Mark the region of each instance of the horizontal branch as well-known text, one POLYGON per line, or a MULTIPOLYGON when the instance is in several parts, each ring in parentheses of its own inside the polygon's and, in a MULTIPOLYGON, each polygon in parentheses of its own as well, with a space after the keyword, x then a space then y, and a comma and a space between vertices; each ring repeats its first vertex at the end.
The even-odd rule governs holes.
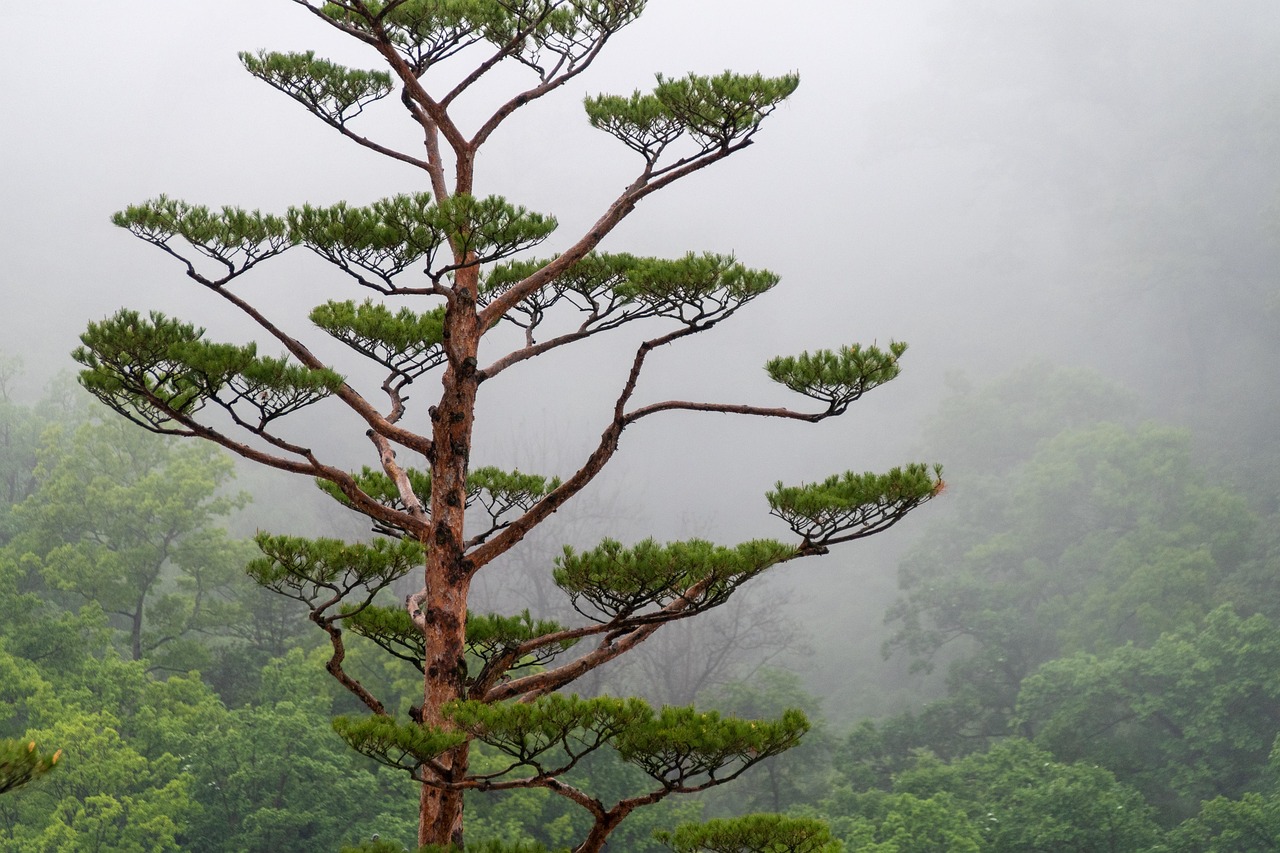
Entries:
POLYGON ((681 401, 666 401, 645 406, 632 411, 625 416, 625 421, 628 425, 645 416, 659 412, 679 410, 733 414, 794 419, 812 423, 816 423, 838 413, 831 411, 816 413, 805 413, 778 407, 763 407, 740 404, 724 404, 681 401))
MULTIPOLYGON (((335 395, 366 422, 374 431, 403 446, 425 455, 430 453, 431 443, 428 438, 397 426, 387 419, 370 403, 347 383, 343 382, 335 391, 335 395)), ((211 287, 214 292, 238 308, 262 328, 285 346, 286 350, 306 366, 316 370, 325 369, 325 364, 302 343, 279 328, 253 306, 225 288, 211 287)))

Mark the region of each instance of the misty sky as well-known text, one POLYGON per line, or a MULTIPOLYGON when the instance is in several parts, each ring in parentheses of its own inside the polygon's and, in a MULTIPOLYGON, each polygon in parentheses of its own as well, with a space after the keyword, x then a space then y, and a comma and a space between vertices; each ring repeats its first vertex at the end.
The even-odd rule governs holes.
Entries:
MULTIPOLYGON (((1280 229, 1280 5, 1271 0, 1210 3, 1096 0, 1073 2, 652 0, 648 14, 617 37, 596 68, 507 125, 478 162, 478 191, 498 193, 562 222, 551 248, 572 242, 639 166, 634 153, 585 124, 582 95, 648 87, 654 72, 800 71, 801 88, 770 118, 752 148, 645 201, 603 248, 641 253, 727 252, 783 275, 783 284, 725 326, 656 361, 642 398, 679 395, 731 401, 786 401, 759 368, 770 356, 858 341, 910 341, 903 378, 859 403, 847 417, 812 428, 679 416, 633 428, 606 491, 626 488, 641 533, 670 538, 694 530, 726 540, 783 534, 757 496, 774 483, 909 462, 918 449, 918 425, 947 393, 948 375, 988 379, 1035 358, 1094 368, 1155 399, 1196 346, 1233 357, 1233 327, 1269 304, 1278 330, 1276 230, 1280 229)), ((0 72, 4 76, 1 349, 20 354, 39 378, 73 366, 68 356, 85 324, 120 308, 159 309, 208 327, 216 339, 240 341, 251 332, 183 276, 178 264, 108 223, 113 210, 164 193, 197 203, 281 210, 292 204, 369 201, 425 187, 421 175, 355 147, 241 69, 235 51, 310 49, 351 65, 376 66, 376 59, 335 38, 289 0, 116 0, 10 4, 0 25, 0 72)), ((605 340, 488 385, 479 446, 503 465, 528 453, 553 466, 572 465, 604 424, 595 403, 614 394, 631 345, 605 340)), ((240 281, 278 316, 297 318, 326 298, 365 298, 299 249, 240 281)), ((411 145, 392 98, 371 111, 367 128, 411 145)), ((814 570, 819 578, 844 570, 852 555, 814 570)))

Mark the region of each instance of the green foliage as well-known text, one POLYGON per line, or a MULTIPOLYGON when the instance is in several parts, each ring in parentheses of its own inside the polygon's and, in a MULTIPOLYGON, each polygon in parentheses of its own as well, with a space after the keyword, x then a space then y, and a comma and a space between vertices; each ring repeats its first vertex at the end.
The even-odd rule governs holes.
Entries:
POLYGON ((321 11, 356 31, 369 32, 371 19, 375 17, 392 42, 418 74, 472 44, 485 41, 538 72, 545 80, 556 72, 570 72, 612 34, 634 20, 644 8, 644 0, 622 0, 616 3, 599 0, 573 0, 563 3, 547 3, 540 0, 518 0, 504 3, 493 0, 408 0, 404 2, 368 2, 363 4, 371 18, 353 12, 343 4, 327 3, 321 11), (544 71, 545 55, 556 59, 544 71))
MULTIPOLYGON (((679 259, 642 258, 627 254, 590 253, 545 285, 522 298, 503 319, 527 330, 529 336, 544 321, 547 310, 563 302, 585 315, 578 334, 608 330, 634 320, 662 317, 691 326, 709 325, 722 319, 777 284, 779 278, 769 271, 749 269, 730 256, 690 253, 679 259)), ((490 301, 545 267, 551 260, 522 260, 496 265, 482 284, 482 300, 490 301)))
POLYGON ((794 74, 775 78, 726 72, 713 77, 691 74, 681 78, 668 78, 657 74, 657 85, 651 94, 634 93, 630 96, 602 95, 587 98, 584 103, 590 125, 613 135, 638 152, 652 165, 667 146, 686 132, 704 152, 727 149, 737 142, 749 139, 758 129, 763 119, 797 88, 800 78, 794 74))
POLYGON ((576 765, 583 756, 612 742, 630 726, 641 725, 653 717, 653 710, 639 699, 591 698, 552 694, 528 703, 487 704, 473 701, 458 703, 447 707, 446 714, 466 732, 510 758, 512 763, 501 771, 485 776, 497 778, 512 772, 550 776, 561 775, 576 765))
POLYGON ((29 783, 34 779, 54 769, 61 756, 61 750, 48 754, 36 752, 36 741, 23 742, 5 739, 0 741, 0 795, 29 783))
POLYGON ((786 710, 777 721, 753 721, 721 716, 715 711, 699 711, 692 707, 664 706, 653 718, 625 729, 616 741, 618 751, 624 760, 637 766, 666 787, 687 789, 712 786, 731 779, 753 764, 794 747, 809 729, 809 722, 801 710, 786 710))
POLYGON ((598 621, 630 617, 651 606, 664 606, 684 595, 690 607, 701 611, 725 601, 738 586, 776 564, 794 556, 795 548, 770 540, 755 540, 730 548, 699 540, 661 544, 649 538, 628 549, 613 539, 607 539, 594 549, 579 553, 567 545, 554 573, 555 582, 568 593, 576 610, 598 621), (584 608, 584 601, 594 609, 584 608))
POLYGON ((136 312, 123 309, 110 318, 89 325, 72 357, 85 366, 79 377, 81 385, 108 406, 152 431, 177 431, 174 421, 184 421, 210 401, 226 410, 235 421, 257 431, 271 421, 326 398, 343 384, 342 378, 328 369, 312 369, 289 363, 286 357, 260 357, 254 343, 241 346, 203 341, 204 331, 152 311, 146 320, 136 312))
MULTIPOLYGON (((467 801, 466 828, 469 850, 474 839, 493 839, 515 844, 531 840, 553 850, 564 850, 578 845, 591 825, 591 817, 576 804, 543 788, 528 788, 508 791, 478 793, 467 801)), ((622 761, 613 749, 605 749, 586 754, 574 767, 571 784, 607 805, 652 790, 653 781, 638 768, 622 761)), ((633 811, 610 837, 610 847, 640 853, 660 853, 664 848, 651 837, 655 829, 666 828, 701 818, 701 804, 695 797, 668 797, 653 805, 633 811)), ((471 749, 471 771, 479 776, 499 773, 511 763, 510 757, 477 742, 471 749)))
POLYGON ((813 353, 804 352, 797 356, 779 357, 769 361, 765 368, 770 378, 801 394, 827 403, 832 413, 842 412, 866 392, 897 377, 901 371, 898 361, 907 348, 905 343, 891 342, 888 353, 875 346, 850 345, 837 351, 819 350, 813 353))
POLYGON ((205 331, 153 311, 145 321, 138 313, 122 309, 112 317, 98 323, 91 323, 81 338, 84 346, 73 352, 73 357, 87 369, 80 373, 80 384, 105 404, 133 419, 140 417, 149 428, 159 428, 171 423, 173 413, 190 414, 203 405, 202 392, 207 385, 194 371, 174 356, 173 352, 178 346, 198 341, 205 331))
POLYGON ((446 269, 452 269, 465 265, 493 262, 531 248, 543 242, 557 227, 557 221, 552 217, 530 212, 523 207, 511 205, 503 197, 494 196, 478 199, 470 195, 462 194, 453 196, 438 205, 436 219, 456 254, 467 259, 446 269))
POLYGON ((464 265, 491 262, 542 243, 557 226, 554 218, 530 212, 497 196, 478 199, 462 193, 435 204, 428 193, 418 193, 379 200, 365 208, 341 202, 325 208, 308 205, 289 208, 284 218, 227 207, 219 212, 162 196, 115 214, 112 222, 184 261, 191 277, 217 288, 261 262, 299 243, 308 247, 365 285, 386 293, 396 290, 391 278, 423 259, 435 278, 464 265), (170 242, 177 236, 220 266, 221 277, 207 277, 170 242), (431 269, 437 250, 446 245, 465 261, 431 269))
MULTIPOLYGON (((395 288, 392 278, 420 260, 430 267, 437 252, 447 239, 437 208, 428 193, 398 195, 377 201, 366 207, 356 207, 342 201, 325 208, 308 205, 290 208, 287 214, 288 230, 293 238, 356 279, 362 285, 386 292, 395 288)), ((324 323, 312 316, 313 321, 325 328, 324 323)), ((375 321, 381 319, 373 314, 369 319, 375 321)))
POLYGON ((915 767, 898 775, 894 790, 924 800, 945 793, 966 811, 972 824, 981 830, 983 851, 1016 853, 1042 849, 1084 851, 1107 850, 1143 851, 1152 848, 1161 837, 1150 811, 1138 793, 1101 768, 1083 763, 1061 763, 1048 753, 1015 738, 999 744, 987 753, 972 755, 948 764, 923 756, 915 767))
POLYGON ((422 562, 424 550, 418 542, 380 539, 367 543, 348 543, 330 538, 310 539, 261 533, 254 539, 265 556, 249 563, 245 571, 259 584, 273 591, 306 603, 316 614, 332 608, 357 590, 363 590, 361 607, 366 606, 379 591, 405 575, 422 562))
POLYGON ((1280 848, 1280 798, 1273 793, 1246 792, 1236 801, 1221 796, 1203 803, 1200 813, 1182 824, 1169 834, 1168 849, 1174 853, 1252 853, 1280 848))
POLYGON ((413 665, 421 672, 426 654, 424 637, 412 620, 404 607, 383 607, 371 604, 361 608, 346 605, 341 611, 345 626, 355 633, 370 640, 392 655, 413 665))
POLYGON ((783 100, 793 93, 799 84, 799 77, 796 73, 770 79, 757 74, 746 75, 727 72, 713 77, 690 74, 682 78, 667 78, 658 74, 654 95, 668 112, 684 125, 695 140, 704 147, 717 146, 725 149, 736 140, 750 135, 758 129, 761 122, 783 100))
POLYGON ((650 163, 656 162, 663 150, 685 133, 685 125, 654 93, 643 93, 637 90, 629 96, 602 94, 585 99, 584 106, 591 125, 612 135, 640 154, 650 163))
POLYGON ((444 362, 445 356, 441 347, 444 311, 443 307, 419 314, 405 307, 394 313, 384 305, 366 301, 358 305, 352 301, 337 302, 331 301, 313 309, 310 318, 317 326, 347 346, 411 380, 444 362))
POLYGON ((185 261, 189 275, 217 287, 288 248, 295 242, 288 232, 285 221, 279 217, 227 206, 217 210, 162 196, 116 213, 111 217, 114 224, 178 257, 171 241, 179 236, 216 264, 222 275, 213 279, 203 277, 189 261, 185 261))
POLYGON ((1243 619, 1226 604, 1210 613, 1201 624, 1162 636, 1149 647, 1123 646, 1100 656, 1080 654, 1049 662, 1024 681, 1017 712, 1037 734, 1037 741, 1066 759, 1095 761, 1130 779, 1171 819, 1190 817, 1200 800, 1219 795, 1236 797, 1270 779, 1269 759, 1280 725, 1277 703, 1280 698, 1280 632, 1275 623, 1259 614, 1243 619))
MULTIPOLYGON (((360 472, 352 475, 355 485, 369 497, 393 509, 406 510, 407 506, 394 481, 383 471, 364 466, 360 472)), ((413 492, 424 505, 428 503, 431 495, 431 482, 429 473, 411 468, 403 469, 413 492)), ((338 485, 329 480, 317 479, 314 484, 323 492, 344 506, 353 506, 350 500, 338 485)))
POLYGON ((28 735, 37 741, 62 742, 65 756, 57 773, 49 776, 42 784, 13 793, 2 806, 10 810, 5 847, 16 851, 101 849, 175 851, 181 849, 176 838, 194 808, 188 778, 181 771, 178 760, 170 753, 145 756, 123 741, 120 718, 108 711, 85 711, 77 707, 72 713, 58 708, 58 716, 28 735))
MULTIPOLYGON (((506 472, 490 465, 468 471, 467 507, 478 504, 487 512, 496 530, 502 517, 514 511, 526 511, 537 501, 561 484, 560 478, 522 473, 518 471, 506 472)), ((403 510, 407 508, 402 494, 394 481, 384 472, 366 466, 357 474, 352 475, 358 488, 368 496, 392 509, 403 510)), ((429 473, 407 467, 404 472, 413 493, 424 506, 430 503, 431 481, 429 473)), ((351 502, 336 483, 325 480, 316 480, 317 487, 344 506, 352 506, 351 502)), ((394 533, 389 530, 380 532, 394 533)))
POLYGON ((236 604, 240 564, 248 552, 214 525, 244 502, 244 496, 224 493, 232 475, 231 461, 209 446, 178 446, 117 421, 106 423, 88 422, 71 432, 56 427, 47 432, 40 452, 37 491, 14 512, 24 529, 12 544, 29 576, 38 573, 47 590, 64 601, 93 602, 124 632, 131 657, 151 656, 155 664, 181 669, 201 665, 208 657, 203 645, 193 641, 196 632, 227 635, 225 619, 236 604))
POLYGON ((261 51, 256 54, 241 52, 238 56, 249 73, 295 99, 313 113, 339 127, 359 115, 366 106, 388 95, 392 90, 391 74, 381 71, 353 70, 316 57, 312 50, 301 53, 284 53, 261 51))
POLYGON ((388 767, 404 770, 415 775, 420 771, 419 765, 432 761, 444 753, 466 742, 466 736, 456 732, 446 732, 413 724, 402 724, 389 717, 375 715, 358 719, 338 717, 333 720, 333 729, 353 749, 388 767))
POLYGON ((809 544, 820 546, 862 538, 892 526, 910 511, 941 493, 945 485, 941 478, 941 467, 916 463, 879 475, 873 473, 833 475, 822 482, 788 487, 779 482, 767 495, 772 514, 782 519, 809 544))
POLYGON ((730 819, 716 819, 703 824, 684 824, 674 830, 655 833, 657 838, 677 853, 797 853, 839 853, 841 846, 832 836, 828 827, 820 821, 773 814, 756 814, 730 819))
POLYGON ((447 707, 446 714, 467 733, 510 758, 511 764, 483 777, 496 779, 514 771, 540 777, 559 776, 573 769, 586 755, 605 746, 613 747, 624 762, 638 767, 668 790, 697 790, 731 780, 749 766, 796 745, 810 724, 799 710, 785 710, 777 721, 746 720, 688 707, 665 706, 657 712, 641 700, 604 697, 589 699, 553 694, 525 703, 460 702, 447 707))
MULTIPOLYGON (((497 614, 468 614, 466 625, 466 650, 486 664, 502 655, 514 652, 519 646, 534 639, 560 633, 565 627, 552 620, 534 619, 526 609, 520 615, 508 616, 497 614)), ((543 645, 531 651, 522 658, 512 662, 507 671, 527 667, 536 667, 544 665, 563 652, 573 647, 579 641, 575 638, 567 638, 543 645)))
POLYGON ((668 316, 691 322, 684 309, 691 307, 701 308, 705 300, 713 300, 723 305, 741 305, 774 287, 780 278, 767 270, 751 270, 736 261, 732 256, 690 253, 679 259, 645 259, 637 263, 614 289, 621 298, 647 305, 655 316, 668 316))
POLYGON ((468 478, 468 497, 481 503, 491 517, 496 520, 500 516, 512 510, 527 510, 539 499, 560 486, 561 480, 557 477, 549 478, 532 474, 523 474, 518 471, 506 472, 490 465, 470 470, 468 478))

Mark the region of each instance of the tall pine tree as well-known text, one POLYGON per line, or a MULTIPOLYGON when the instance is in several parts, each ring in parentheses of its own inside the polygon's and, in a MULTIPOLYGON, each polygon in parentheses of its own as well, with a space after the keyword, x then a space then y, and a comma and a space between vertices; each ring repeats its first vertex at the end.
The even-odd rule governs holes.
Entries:
MULTIPOLYGON (((614 540, 560 557, 554 578, 584 619, 571 627, 531 617, 468 612, 471 579, 582 491, 614 456, 627 426, 666 411, 712 412, 816 422, 841 414, 863 393, 896 377, 905 345, 851 346, 771 359, 769 377, 812 401, 803 410, 671 398, 638 406, 632 399, 649 353, 712 328, 776 285, 778 277, 723 255, 690 253, 670 260, 600 252, 596 248, 644 198, 752 144, 764 120, 798 85, 797 75, 661 76, 651 91, 586 98, 587 121, 639 155, 635 177, 577 240, 549 259, 528 254, 556 229, 556 220, 494 196, 474 196, 478 153, 509 117, 586 71, 613 36, 642 14, 644 0, 293 0, 318 21, 373 49, 382 61, 377 71, 348 68, 307 52, 241 54, 245 69, 354 142, 414 169, 424 189, 369 203, 293 207, 281 215, 156 198, 116 213, 114 223, 179 260, 194 283, 242 312, 285 349, 281 356, 261 355, 255 346, 214 342, 199 328, 161 314, 125 310, 88 328, 76 353, 84 386, 106 404, 148 430, 209 440, 257 463, 313 478, 336 500, 369 518, 380 538, 368 545, 261 535, 262 556, 248 571, 264 587, 302 601, 333 647, 327 670, 368 709, 366 715, 334 722, 352 748, 408 773, 421 784, 419 844, 462 845, 463 792, 542 787, 583 807, 592 825, 576 849, 595 852, 630 811, 677 793, 705 790, 796 744, 808 725, 798 711, 770 721, 746 721, 688 708, 654 709, 635 699, 583 698, 563 693, 576 679, 635 647, 667 623, 707 612, 770 567, 884 530, 942 489, 937 469, 915 464, 883 474, 840 473, 820 483, 776 487, 767 500, 796 538, 725 547, 702 541, 624 545, 614 540), (545 353, 639 321, 664 330, 638 344, 593 451, 562 479, 474 465, 471 457, 480 385, 545 353), (363 301, 331 301, 313 308, 311 322, 360 357, 349 374, 365 376, 371 362, 383 371, 379 388, 321 361, 306 342, 315 330, 285 330, 238 287, 257 266, 297 246, 306 246, 369 293, 363 301), (349 472, 280 428, 288 416, 311 406, 340 406, 357 417, 371 465, 349 472), (422 701, 402 715, 345 667, 347 631, 366 637, 422 673, 422 701), (588 754, 604 748, 647 775, 647 788, 609 803, 565 780, 588 754), (402 150, 364 134, 358 118, 374 101, 397 99, 422 141, 422 151, 402 150), (498 84, 497 66, 522 67, 529 82, 472 126, 461 123, 498 84), (507 759, 495 772, 469 772, 469 751, 476 740, 507 759), (399 607, 374 603, 380 591, 412 574, 416 590, 399 607), (523 330, 516 348, 493 354, 504 322, 523 330)), ((795 827, 760 819, 743 825, 744 836, 785 838, 795 827)))

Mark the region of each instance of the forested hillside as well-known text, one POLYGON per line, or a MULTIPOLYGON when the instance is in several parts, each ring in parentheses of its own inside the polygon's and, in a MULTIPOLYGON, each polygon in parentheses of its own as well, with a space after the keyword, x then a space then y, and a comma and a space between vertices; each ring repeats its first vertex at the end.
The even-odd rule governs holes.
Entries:
MULTIPOLYGON (((802 747, 764 763, 724 792, 656 811, 626 824, 611 850, 666 850, 653 833, 681 821, 772 811, 825 820, 848 851, 991 850, 1255 851, 1280 840, 1280 754, 1272 755, 1280 730, 1280 545, 1273 511, 1197 461, 1191 434, 1147 418, 1136 397, 1094 375, 1036 364, 946 400, 926 437, 947 453, 949 503, 900 566, 901 597, 888 614, 887 652, 946 673, 946 696, 902 715, 838 728, 822 724, 823 706, 793 675, 769 666, 774 649, 734 648, 732 635, 714 667, 673 658, 666 670, 641 663, 613 671, 594 688, 712 706, 751 719, 801 706, 816 723, 802 747)), ((416 818, 402 779, 347 750, 328 722, 351 705, 327 683, 319 634, 304 616, 247 580, 240 568, 253 549, 225 532, 249 497, 238 490, 227 459, 94 417, 71 393, 59 393, 32 404, 5 399, 0 410, 6 488, 0 556, 0 736, 7 737, 0 829, 4 850, 334 850, 378 838, 409 846, 416 818)), ((523 791, 476 801, 467 818, 472 837, 564 847, 581 834, 584 820, 547 793, 523 791)), ((414 682, 353 641, 351 670, 409 703, 414 682)), ((585 770, 593 788, 622 796, 633 784, 625 767, 598 760, 585 770)), ((776 614, 760 626, 778 645, 799 648, 804 631, 776 614)), ((511 573, 505 595, 536 593, 541 566, 511 573)), ((683 641, 708 648, 734 624, 728 616, 683 641)), ((760 604, 747 600, 735 617, 750 625, 760 604)))

